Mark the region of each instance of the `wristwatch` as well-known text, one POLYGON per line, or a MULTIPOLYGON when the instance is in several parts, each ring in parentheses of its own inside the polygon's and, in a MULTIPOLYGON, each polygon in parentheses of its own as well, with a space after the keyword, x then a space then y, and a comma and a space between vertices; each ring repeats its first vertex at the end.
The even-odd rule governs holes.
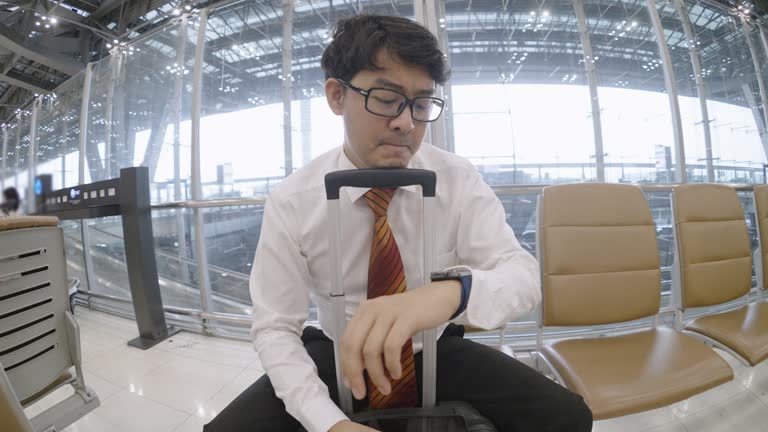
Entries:
POLYGON ((464 268, 454 268, 446 270, 431 273, 431 281, 433 282, 447 280, 458 280, 461 284, 461 299, 460 304, 457 310, 450 319, 452 320, 462 313, 467 308, 468 300, 470 295, 472 282, 472 275, 471 270, 464 268))

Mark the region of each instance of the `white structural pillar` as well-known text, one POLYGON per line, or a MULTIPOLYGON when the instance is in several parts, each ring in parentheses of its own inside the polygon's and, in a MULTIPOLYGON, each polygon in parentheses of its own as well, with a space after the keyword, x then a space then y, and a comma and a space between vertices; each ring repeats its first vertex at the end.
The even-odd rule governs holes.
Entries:
POLYGON ((3 134, 2 143, 2 160, 0 166, 0 190, 5 190, 5 182, 7 162, 8 156, 7 147, 8 137, 7 126, 3 124, 2 129, 2 136, 3 134))
POLYGON ((294 7, 293 0, 283 0, 282 4, 283 8, 282 62, 281 87, 281 94, 283 105, 284 156, 284 173, 286 177, 293 172, 292 139, 292 109, 291 105, 292 97, 292 83, 293 79, 292 68, 292 61, 293 57, 292 48, 292 35, 294 7))
POLYGON ((687 8, 683 0, 673 0, 677 12, 682 23, 688 44, 690 53, 701 111, 702 119, 701 123, 703 128, 705 143, 705 152, 707 175, 707 182, 714 183, 715 179, 713 161, 711 131, 710 121, 708 113, 707 99, 709 95, 703 76, 700 56, 695 35, 692 28, 687 8))
MULTIPOLYGON (((435 3, 442 0, 414 0, 414 9, 416 21, 423 25, 426 28, 440 41, 439 22, 439 6, 435 3)), ((443 115, 436 121, 431 123, 429 129, 429 140, 431 144, 441 149, 448 150, 446 143, 446 132, 445 115, 443 115)), ((443 87, 438 85, 435 90, 435 97, 445 99, 443 87)))
MULTIPOLYGON (((177 70, 174 84, 173 109, 173 132, 174 140, 173 144, 174 166, 174 201, 183 201, 181 186, 181 155, 180 151, 181 145, 181 127, 183 88, 186 67, 185 54, 186 56, 188 15, 184 14, 179 25, 176 58, 177 70)), ((181 279, 184 283, 189 283, 189 267, 186 261, 188 254, 186 240, 186 226, 183 208, 175 209, 176 229, 176 234, 178 246, 178 256, 181 279)))
POLYGON ((655 31, 657 43, 662 60, 666 90, 668 95, 672 120, 674 144, 674 152, 676 161, 675 182, 680 183, 687 183, 687 175, 685 167, 685 154, 682 124, 679 106, 677 87, 671 58, 667 44, 665 34, 656 6, 656 0, 646 0, 647 9, 655 31))
POLYGON ((27 209, 27 213, 31 214, 35 212, 34 186, 37 167, 35 161, 35 157, 37 145, 37 120, 41 99, 37 98, 33 100, 32 107, 32 114, 30 124, 30 141, 28 149, 28 156, 27 160, 28 168, 27 172, 28 174, 27 195, 26 199, 27 209))
POLYGON ((17 113, 17 117, 16 138, 14 152, 15 157, 14 164, 14 185, 18 190, 19 184, 18 179, 19 165, 19 161, 21 145, 21 137, 22 117, 22 113, 20 109, 17 113))
MULTIPOLYGON (((85 72, 81 105, 78 150, 78 184, 85 184, 86 154, 86 145, 88 137, 89 124, 88 120, 90 104, 90 99, 93 71, 93 63, 89 63, 86 67, 85 72)), ((92 284, 91 274, 94 268, 90 251, 91 241, 87 222, 83 220, 81 223, 81 232, 87 290, 91 290, 92 284)))
MULTIPOLYGON (((201 151, 200 130, 202 99, 202 79, 206 31, 209 9, 201 9, 199 17, 199 23, 195 49, 195 60, 192 77, 193 88, 192 93, 192 131, 191 162, 192 200, 203 200, 201 180, 201 167, 200 155, 201 151)), ((212 301, 204 232, 204 221, 202 209, 194 208, 194 221, 196 261, 198 268, 198 276, 202 310, 207 313, 212 310, 212 301)), ((207 332, 207 319, 202 322, 204 332, 207 332)))
POLYGON ((580 39, 582 44, 583 58, 585 65, 585 71, 589 88, 594 139, 595 151, 595 163, 597 182, 605 182, 605 155, 602 136, 601 115, 597 84, 598 80, 596 67, 594 61, 594 57, 588 30, 583 0, 574 0, 574 9, 578 23, 580 39))
MULTIPOLYGON (((758 52, 750 33, 750 27, 744 16, 741 16, 742 30, 745 38, 752 58, 756 76, 755 79, 757 81, 760 95, 760 100, 762 108, 762 118, 764 126, 763 131, 768 133, 768 95, 764 84, 762 67, 758 57, 758 52)), ((768 157, 768 137, 761 140, 764 148, 764 152, 768 157)))
POLYGON ((104 160, 104 177, 98 180, 106 180, 111 178, 113 173, 111 172, 112 146, 113 113, 114 109, 113 105, 114 99, 115 86, 118 85, 122 60, 122 53, 116 48, 112 54, 110 60, 110 81, 108 85, 106 100, 106 111, 105 115, 106 119, 104 143, 105 143, 104 160))

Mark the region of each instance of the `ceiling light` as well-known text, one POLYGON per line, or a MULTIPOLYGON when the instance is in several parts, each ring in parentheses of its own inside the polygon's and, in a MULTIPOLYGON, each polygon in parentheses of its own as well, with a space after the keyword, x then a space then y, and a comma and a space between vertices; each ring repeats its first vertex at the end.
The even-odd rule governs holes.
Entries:
POLYGON ((50 21, 52 24, 56 24, 58 20, 57 19, 56 17, 52 17, 51 19, 50 17, 50 21))

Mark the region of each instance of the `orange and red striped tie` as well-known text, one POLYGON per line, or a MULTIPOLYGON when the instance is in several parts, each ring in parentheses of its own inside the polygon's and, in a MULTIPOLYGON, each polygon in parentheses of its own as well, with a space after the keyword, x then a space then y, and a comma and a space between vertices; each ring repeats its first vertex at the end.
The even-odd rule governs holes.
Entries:
MULTIPOLYGON (((375 223, 369 264, 368 283, 368 298, 405 292, 407 287, 403 265, 399 250, 388 222, 387 211, 395 190, 391 188, 373 188, 366 193, 364 197, 375 215, 375 223)), ((417 386, 412 341, 409 337, 401 351, 402 377, 396 381, 390 380, 392 390, 389 395, 383 395, 370 380, 366 378, 368 391, 369 407, 375 409, 416 407, 418 403, 417 386)))

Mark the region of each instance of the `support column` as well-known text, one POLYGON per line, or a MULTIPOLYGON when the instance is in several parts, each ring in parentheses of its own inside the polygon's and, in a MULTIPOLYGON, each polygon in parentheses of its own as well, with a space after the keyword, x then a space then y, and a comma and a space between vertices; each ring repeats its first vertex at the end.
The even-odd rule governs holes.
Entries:
MULTIPOLYGON (((174 84, 173 107, 173 116, 174 128, 173 132, 174 140, 173 152, 174 156, 174 201, 183 201, 181 187, 181 169, 180 165, 181 161, 180 149, 181 145, 181 138, 180 134, 181 124, 182 97, 185 65, 185 57, 187 42, 187 29, 188 15, 184 15, 179 26, 176 58, 176 62, 181 69, 177 73, 174 84)), ((186 284, 190 283, 189 267, 186 261, 188 254, 186 240, 186 226, 184 216, 184 210, 180 208, 175 210, 176 215, 176 235, 178 246, 178 257, 181 280, 186 284)), ((153 182, 152 177, 149 182, 153 182)))
POLYGON ((112 178, 112 139, 113 117, 113 109, 115 86, 118 80, 122 59, 122 53, 116 49, 111 56, 110 61, 110 81, 108 87, 106 101, 106 114, 105 137, 104 167, 103 178, 97 180, 106 180, 112 178))
POLYGON ((689 47, 691 61, 693 68, 702 118, 702 124, 705 142, 705 150, 707 177, 707 182, 712 183, 716 182, 714 172, 710 120, 708 114, 707 98, 709 95, 708 90, 703 78, 701 62, 699 51, 696 42, 696 38, 691 25, 687 7, 683 0, 673 0, 674 5, 682 23, 684 31, 689 47))
POLYGON ((60 134, 61 138, 61 142, 63 146, 61 165, 61 186, 62 188, 66 187, 66 167, 67 146, 68 128, 66 121, 62 120, 61 125, 61 130, 60 134))
MULTIPOLYGON (((200 13, 200 20, 195 49, 195 60, 192 77, 193 88, 192 93, 192 131, 191 162, 192 200, 199 200, 203 198, 202 193, 200 155, 201 151, 200 132, 200 125, 202 97, 202 77, 204 57, 205 38, 209 9, 202 9, 200 13)), ((194 207, 194 221, 196 256, 196 260, 198 268, 198 277, 202 311, 208 313, 212 311, 212 301, 208 267, 207 254, 203 227, 204 223, 202 209, 194 207)), ((203 332, 207 334, 207 320, 202 319, 203 332)))
POLYGON ((585 66, 585 71, 589 87, 595 151, 595 163, 597 182, 605 182, 605 154, 602 136, 601 115, 598 92, 598 79, 591 42, 588 31, 583 0, 573 0, 574 4, 574 10, 577 18, 580 38, 582 44, 583 58, 585 66))
MULTIPOLYGON (((86 67, 85 72, 81 105, 78 146, 78 184, 85 184, 86 150, 86 145, 88 137, 89 122, 88 122, 93 71, 93 63, 89 63, 86 67)), ((82 243, 86 281, 87 290, 91 291, 92 283, 93 262, 90 251, 91 242, 88 227, 86 221, 81 221, 80 225, 81 227, 82 243)))
POLYGON ((17 114, 17 119, 16 138, 14 154, 15 155, 14 168, 14 187, 18 189, 19 185, 18 181, 19 163, 21 143, 22 114, 20 110, 17 114))
POLYGON ((37 98, 33 100, 32 107, 32 113, 30 125, 30 143, 28 149, 28 156, 27 160, 28 166, 28 178, 26 204, 28 214, 31 214, 35 212, 34 185, 34 180, 37 168, 35 161, 35 156, 37 145, 37 132, 36 134, 38 112, 41 100, 37 98))
POLYGON ((656 6, 655 0, 646 0, 647 9, 655 31, 657 43, 662 60, 665 82, 665 86, 668 94, 672 120, 675 156, 676 160, 675 181, 678 183, 687 183, 687 175, 685 167, 685 152, 681 118, 678 99, 677 87, 669 49, 667 45, 665 35, 656 6))
POLYGON ((7 162, 8 157, 7 146, 8 139, 7 126, 3 124, 2 131, 3 138, 2 141, 2 162, 0 165, 0 190, 5 190, 5 182, 7 162))
POLYGON ((282 72, 281 93, 283 105, 284 154, 284 174, 286 177, 292 173, 293 169, 292 146, 292 111, 291 107, 293 75, 292 74, 292 61, 293 57, 292 48, 292 36, 294 5, 292 0, 283 0, 283 24, 282 47, 282 72))
MULTIPOLYGON (((414 10, 416 21, 433 33, 440 44, 440 33, 438 23, 438 8, 436 5, 436 0, 414 0, 414 10)), ((429 136, 424 138, 433 145, 444 150, 449 150, 446 144, 446 134, 445 115, 441 115, 439 119, 429 125, 428 132, 429 136)), ((438 85, 435 90, 435 97, 445 99, 443 87, 438 85)))
POLYGON ((748 105, 751 109, 758 131, 764 151, 768 148, 768 131, 763 121, 761 113, 758 108, 758 104, 753 93, 752 88, 749 83, 743 82, 741 85, 742 92, 744 96, 745 101, 747 101, 748 105))
POLYGON ((312 114, 311 109, 311 99, 308 97, 300 100, 301 122, 302 144, 302 163, 304 167, 312 160, 312 143, 311 118, 312 114))
MULTIPOLYGON (((763 130, 768 129, 768 95, 765 87, 762 70, 762 66, 759 61, 757 49, 751 36, 749 25, 743 15, 741 18, 742 30, 748 46, 755 70, 756 76, 755 78, 758 84, 760 96, 762 119, 764 126, 763 130)), ((762 141, 765 154, 768 158, 768 139, 763 139, 762 141)))

